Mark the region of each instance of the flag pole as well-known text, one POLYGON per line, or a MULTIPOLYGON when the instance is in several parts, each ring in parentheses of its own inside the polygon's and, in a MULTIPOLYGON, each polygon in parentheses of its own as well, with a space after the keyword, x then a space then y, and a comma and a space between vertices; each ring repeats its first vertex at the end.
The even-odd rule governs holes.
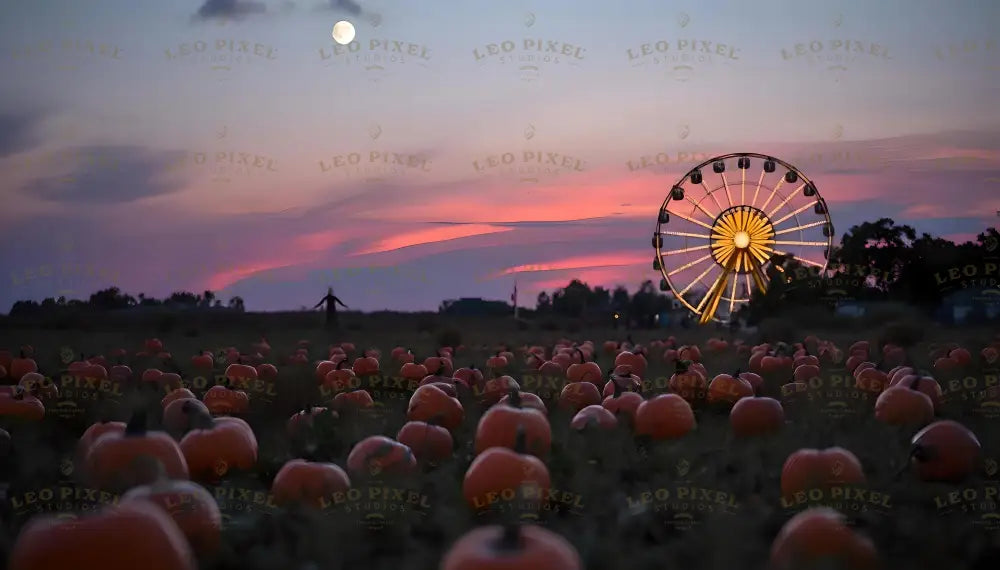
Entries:
POLYGON ((517 281, 515 278, 514 285, 514 289, 512 297, 514 308, 514 318, 517 319, 519 315, 519 308, 517 302, 517 281))

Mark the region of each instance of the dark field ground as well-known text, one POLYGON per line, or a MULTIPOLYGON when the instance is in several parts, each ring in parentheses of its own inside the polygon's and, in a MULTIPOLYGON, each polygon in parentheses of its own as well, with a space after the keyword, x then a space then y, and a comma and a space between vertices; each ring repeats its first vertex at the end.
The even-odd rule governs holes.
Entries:
MULTIPOLYGON (((625 426, 611 433, 574 432, 568 427, 572 414, 553 405, 550 414, 554 445, 546 463, 564 504, 551 504, 537 521, 562 535, 576 547, 589 570, 760 568, 766 566, 770 545, 782 524, 803 507, 827 503, 850 517, 858 529, 872 538, 888 568, 993 569, 1000 558, 1000 511, 997 507, 1000 408, 980 405, 986 386, 997 381, 997 370, 980 358, 980 349, 993 340, 996 328, 953 328, 920 324, 921 341, 907 350, 917 368, 930 371, 932 345, 954 341, 973 353, 973 364, 949 379, 938 377, 946 396, 939 416, 958 420, 975 432, 983 446, 983 467, 974 478, 955 485, 921 483, 907 467, 912 430, 878 424, 872 412, 876 395, 856 390, 843 367, 826 365, 821 371, 822 387, 784 402, 788 421, 782 433, 766 439, 740 440, 732 436, 725 410, 696 408, 697 430, 676 441, 654 443, 635 439, 625 426), (779 477, 785 458, 799 448, 847 447, 862 461, 868 485, 847 499, 818 495, 805 504, 790 504, 780 496, 779 477)), ((251 392, 252 410, 248 417, 260 445, 257 469, 232 476, 212 489, 226 517, 223 547, 215 559, 201 561, 204 569, 327 568, 434 570, 451 543, 471 527, 518 513, 475 516, 463 501, 460 482, 472 458, 472 437, 482 408, 473 398, 465 397, 466 424, 456 433, 454 457, 407 480, 354 484, 366 494, 378 488, 416 490, 426 496, 424 507, 400 511, 398 499, 366 499, 316 512, 289 512, 267 506, 265 494, 282 462, 304 454, 285 435, 285 421, 301 408, 329 400, 319 392, 312 362, 327 358, 327 345, 344 342, 381 349, 383 374, 399 370, 388 355, 396 345, 411 348, 420 363, 444 342, 466 345, 454 356, 454 368, 473 364, 482 369, 499 344, 550 346, 560 338, 595 342, 600 366, 607 373, 615 357, 600 352, 604 340, 624 340, 627 332, 608 329, 543 330, 504 319, 469 319, 438 323, 431 317, 345 315, 340 334, 320 330, 320 314, 305 315, 247 316, 245 320, 216 326, 178 321, 167 328, 148 325, 95 326, 90 330, 0 329, 0 350, 33 345, 40 372, 56 379, 65 367, 59 353, 64 346, 77 355, 107 354, 121 346, 130 352, 126 361, 137 375, 147 368, 177 369, 188 382, 199 376, 190 367, 190 357, 200 350, 234 346, 246 353, 262 334, 269 342, 280 374, 273 391, 251 392), (161 339, 174 364, 133 356, 150 336, 161 339), (282 364, 302 338, 311 341, 309 365, 282 364)), ((69 462, 81 430, 100 416, 124 420, 140 405, 156 413, 162 394, 126 393, 117 403, 80 389, 63 393, 63 402, 46 402, 47 418, 36 425, 1 417, 12 437, 12 449, 1 469, 7 487, 2 548, 10 548, 24 519, 38 512, 84 512, 101 506, 92 500, 57 499, 77 482, 69 462), (72 401, 88 410, 82 419, 61 419, 72 401)), ((372 393, 383 405, 375 415, 342 419, 307 457, 344 465, 351 445, 367 435, 382 434, 393 437, 405 421, 408 392, 379 386, 372 393)), ((708 337, 731 338, 728 332, 710 328, 632 331, 632 340, 643 345, 673 335, 679 344, 699 344, 709 376, 747 369, 748 354, 707 351, 708 337)), ((835 342, 844 352, 856 340, 871 340, 873 347, 888 334, 882 325, 835 330, 781 329, 774 341, 799 342, 810 333, 835 342)), ((662 349, 651 351, 646 379, 655 386, 674 372, 661 358, 662 349)), ((556 395, 532 385, 519 362, 508 371, 524 388, 554 401, 556 395)), ((766 376, 763 394, 782 399, 780 386, 791 379, 766 376)), ((762 342, 758 336, 747 337, 747 344, 762 342)), ((197 395, 214 380, 194 388, 197 395)))

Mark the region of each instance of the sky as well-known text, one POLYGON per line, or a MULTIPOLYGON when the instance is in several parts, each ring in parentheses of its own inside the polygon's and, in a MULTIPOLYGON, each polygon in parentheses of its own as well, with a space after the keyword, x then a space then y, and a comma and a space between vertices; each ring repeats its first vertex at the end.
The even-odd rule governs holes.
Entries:
MULTIPOLYGON (((574 278, 609 287, 659 280, 651 239, 667 191, 697 164, 726 153, 749 152, 778 157, 809 178, 828 205, 836 239, 854 224, 886 216, 933 234, 963 241, 996 222, 1000 207, 1000 54, 997 49, 1000 4, 989 0, 885 0, 876 3, 832 1, 488 0, 234 2, 230 0, 34 0, 0 5, 0 196, 0 261, 8 286, 0 286, 0 312, 19 299, 84 296, 107 285, 162 298, 176 290, 213 290, 224 299, 239 294, 250 310, 282 310, 314 305, 330 285, 352 309, 435 310, 442 300, 463 297, 509 299, 516 279, 520 306, 574 278), (347 19, 356 26, 355 42, 342 47, 330 37, 334 22, 347 19)), ((809 208, 782 227, 820 220, 809 208)), ((669 257, 674 268, 701 255, 683 253, 669 257)), ((690 238, 671 238, 667 247, 684 249, 690 238)), ((733 162, 727 184, 740 177, 733 162)))

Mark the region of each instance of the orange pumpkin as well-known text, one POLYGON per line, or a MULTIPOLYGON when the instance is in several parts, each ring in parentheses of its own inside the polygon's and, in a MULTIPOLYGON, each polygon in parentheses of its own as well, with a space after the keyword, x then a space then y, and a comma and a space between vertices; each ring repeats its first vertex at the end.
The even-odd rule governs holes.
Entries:
POLYGON ((258 450, 257 441, 251 428, 244 420, 229 416, 213 417, 194 408, 188 408, 192 427, 181 439, 179 447, 189 467, 192 479, 201 482, 214 484, 234 470, 248 471, 256 465, 258 450))
POLYGON ((866 480, 861 464, 854 454, 842 447, 832 447, 823 450, 811 449, 800 449, 789 456, 784 463, 781 474, 781 491, 784 496, 789 496, 797 492, 825 488, 836 485, 864 484, 866 480))
POLYGON ((301 459, 293 459, 284 463, 272 481, 271 491, 276 506, 283 507, 293 504, 307 505, 316 508, 322 508, 324 502, 336 493, 344 493, 350 489, 351 481, 346 472, 336 464, 324 462, 311 462, 301 459))
POLYGON ((456 430, 462 425, 465 416, 463 407, 459 400, 448 394, 435 384, 427 384, 417 388, 410 398, 407 410, 407 418, 412 421, 426 421, 434 419, 436 423, 452 431, 456 430))
POLYGON ((432 422, 414 421, 408 421, 398 432, 395 439, 410 448, 418 462, 439 463, 451 457, 453 453, 454 441, 449 430, 432 422))
POLYGON ((449 549, 441 563, 440 570, 583 570, 583 564, 579 555, 571 544, 558 534, 537 525, 509 524, 505 526, 484 526, 473 529, 458 539, 449 549))
POLYGON ((875 403, 875 416, 879 421, 891 425, 914 425, 923 426, 934 420, 934 405, 932 399, 918 389, 919 377, 913 376, 913 380, 908 384, 897 384, 888 388, 880 394, 875 403))
POLYGON ((36 397, 28 392, 21 386, 16 386, 8 391, 0 392, 0 417, 15 418, 27 421, 40 421, 44 419, 46 410, 44 404, 36 397))
POLYGON ((911 461, 919 478, 925 481, 933 481, 953 483, 959 483, 975 472, 981 457, 981 445, 974 433, 960 423, 950 420, 939 420, 927 426, 914 435, 911 442, 911 461))
POLYGON ((497 502, 533 498, 521 506, 535 504, 541 509, 551 485, 550 475, 546 466, 536 455, 525 452, 526 432, 522 426, 515 426, 515 445, 491 447, 479 453, 469 466, 463 480, 462 492, 468 504, 476 511, 492 508, 497 502))
POLYGON ((244 414, 248 413, 250 404, 249 397, 245 391, 233 389, 226 381, 222 384, 218 385, 212 387, 205 392, 202 399, 211 414, 216 415, 221 415, 244 414))
POLYGON ((773 398, 752 396, 739 399, 733 406, 729 413, 730 424, 734 434, 739 437, 748 437, 774 434, 780 431, 784 427, 785 419, 783 407, 779 401, 773 398))
POLYGON ((596 385, 590 382, 570 382, 565 385, 561 391, 558 398, 559 406, 574 413, 578 412, 586 407, 601 404, 602 396, 596 385))
POLYGON ((156 462, 158 479, 151 484, 134 487, 121 497, 120 504, 129 504, 135 502, 148 502, 156 505, 169 515, 183 533, 196 554, 202 557, 210 557, 217 552, 221 541, 222 517, 218 504, 212 494, 198 484, 184 480, 169 480, 164 476, 162 464, 156 462))
POLYGON ((743 398, 752 397, 754 394, 754 388, 750 383, 742 378, 733 376, 728 374, 719 374, 709 383, 707 393, 707 401, 710 403, 727 403, 731 405, 743 398))
POLYGON ((491 447, 504 447, 513 448, 516 442, 517 434, 519 429, 524 431, 526 440, 526 448, 528 452, 539 457, 544 457, 550 452, 552 433, 547 417, 536 409, 521 406, 519 390, 510 390, 508 404, 493 406, 481 416, 476 429, 474 449, 478 455, 491 447))
POLYGON ((846 518, 835 510, 825 507, 817 507, 800 512, 786 522, 772 544, 770 556, 770 569, 775 570, 794 570, 799 568, 814 567, 825 562, 853 570, 874 570, 880 567, 878 555, 873 543, 867 538, 854 532, 847 524, 846 518))
POLYGON ((351 450, 347 460, 347 467, 352 476, 360 478, 409 477, 417 471, 418 465, 411 448, 402 443, 385 436, 378 435, 367 437, 354 446, 351 450))
POLYGON ((353 364, 352 368, 355 375, 360 376, 375 375, 380 373, 380 364, 377 358, 373 356, 364 356, 356 359, 353 364))
POLYGON ((8 366, 6 366, 8 375, 14 382, 19 382, 24 375, 34 372, 38 372, 38 367, 36 361, 25 354, 23 349, 18 358, 13 358, 8 366))
POLYGON ((636 410, 634 428, 635 434, 641 436, 647 436, 655 440, 675 439, 684 436, 696 427, 696 421, 690 405, 687 401, 677 394, 660 394, 648 400, 643 401, 636 410))
POLYGON ((19 535, 10 554, 7 567, 11 570, 49 570, 67 568, 97 568, 104 570, 196 570, 197 566, 193 551, 181 529, 159 506, 144 501, 126 503, 77 520, 62 520, 52 516, 40 516, 31 519, 19 535))
POLYGON ((602 405, 588 405, 576 413, 570 422, 571 429, 578 430, 584 430, 592 426, 604 429, 613 429, 617 427, 618 423, 616 416, 602 405))
POLYGON ((705 399, 707 392, 707 386, 705 377, 698 371, 689 369, 693 362, 687 360, 678 360, 675 371, 668 381, 668 385, 671 391, 690 403, 696 403, 705 399))
POLYGON ((85 470, 87 477, 95 488, 119 493, 135 486, 153 483, 158 475, 144 470, 138 462, 140 458, 146 456, 159 461, 170 479, 189 479, 188 463, 178 444, 165 432, 155 431, 147 431, 147 418, 145 412, 140 410, 134 413, 122 432, 111 431, 102 435, 90 445, 85 457, 85 470))

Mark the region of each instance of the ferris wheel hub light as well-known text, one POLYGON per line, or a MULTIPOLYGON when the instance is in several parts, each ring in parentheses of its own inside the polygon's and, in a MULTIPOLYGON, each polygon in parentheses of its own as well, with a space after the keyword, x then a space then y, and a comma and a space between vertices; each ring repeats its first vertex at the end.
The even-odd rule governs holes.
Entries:
POLYGON ((734 244, 737 248, 742 249, 747 248, 750 244, 750 237, 748 233, 744 231, 739 231, 733 236, 734 244))

